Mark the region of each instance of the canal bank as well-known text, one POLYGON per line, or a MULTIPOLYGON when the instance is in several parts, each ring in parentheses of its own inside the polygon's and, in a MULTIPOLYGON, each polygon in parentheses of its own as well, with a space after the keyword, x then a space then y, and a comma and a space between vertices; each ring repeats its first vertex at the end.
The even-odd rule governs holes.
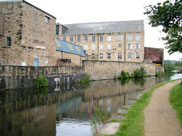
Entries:
MULTIPOLYGON (((169 135, 169 136, 177 134, 177 133, 181 135, 181 129, 179 126, 179 121, 176 120, 176 113, 175 115, 173 112, 172 120, 174 117, 175 119, 173 120, 169 121, 167 121, 171 119, 167 119, 168 117, 163 115, 168 113, 168 109, 165 113, 165 111, 161 109, 158 110, 152 107, 151 111, 150 109, 151 101, 157 104, 153 104, 159 107, 160 109, 162 105, 165 106, 161 108, 166 108, 165 103, 169 104, 169 97, 169 92, 171 84, 173 86, 181 81, 169 81, 157 85, 153 87, 142 95, 140 99, 135 102, 127 112, 125 107, 123 113, 122 111, 122 116, 126 118, 125 119, 119 120, 114 120, 117 122, 115 123, 112 122, 107 124, 101 128, 100 134, 103 135, 115 134, 117 136, 121 135, 125 136, 130 135, 140 135, 140 136, 144 135, 149 136, 154 134, 155 133, 151 133, 151 129, 156 132, 161 132, 154 135, 163 135, 166 131, 169 135), (178 131, 173 131, 172 134, 167 132, 172 129, 169 128, 171 127, 166 127, 165 128, 166 124, 168 125, 172 124, 168 122, 173 122, 175 121, 178 125, 170 126, 176 129, 178 131), (153 109, 155 111, 153 112, 158 112, 158 114, 163 113, 162 117, 160 117, 156 121, 155 115, 151 113, 153 109), (161 119, 165 118, 166 117, 163 125, 159 125, 161 119), (159 101, 163 100, 161 101, 163 102, 158 102, 153 98, 154 97, 155 96, 159 98, 159 101), (162 90, 162 94, 158 95, 155 95, 156 92, 159 92, 159 90, 162 90), (166 129, 163 132, 162 128, 160 131, 161 126, 162 127, 166 129), (150 123, 146 123, 147 122, 146 120, 150 120, 151 122, 150 123), (145 120, 145 131, 144 130, 144 118, 145 120), (155 117, 152 119, 150 113, 151 114, 155 117), (164 97, 166 101, 164 103, 163 98, 164 97), (152 94, 154 90, 154 96, 153 96, 152 96, 152 94), (150 126, 154 123, 153 127, 150 126), (144 112, 145 114, 145 119, 144 117, 144 112), (116 134, 114 132, 118 131, 116 134), (149 99, 150 100, 150 105, 149 103, 149 99), (149 111, 147 108, 149 107, 149 111), (157 130, 155 131, 155 127, 157 130), (151 96, 153 97, 150 99, 151 96), (149 117, 146 116, 149 115, 149 117), (146 109, 144 108, 147 107, 146 109), (148 110, 149 112, 146 111, 148 110)), ((171 109, 169 111, 173 111, 175 110, 171 109)))

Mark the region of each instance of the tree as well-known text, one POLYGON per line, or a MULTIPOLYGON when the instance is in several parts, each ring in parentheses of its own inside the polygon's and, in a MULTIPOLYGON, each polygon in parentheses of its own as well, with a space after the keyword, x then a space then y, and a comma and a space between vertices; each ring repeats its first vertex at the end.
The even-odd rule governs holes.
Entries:
POLYGON ((182 0, 166 0, 166 1, 162 3, 158 3, 155 5, 150 5, 146 7, 146 11, 144 14, 148 15, 149 19, 149 24, 153 26, 152 27, 162 26, 163 29, 161 30, 167 35, 162 39, 166 41, 166 48, 170 50, 168 50, 169 54, 171 54, 175 52, 179 52, 182 53, 182 0))

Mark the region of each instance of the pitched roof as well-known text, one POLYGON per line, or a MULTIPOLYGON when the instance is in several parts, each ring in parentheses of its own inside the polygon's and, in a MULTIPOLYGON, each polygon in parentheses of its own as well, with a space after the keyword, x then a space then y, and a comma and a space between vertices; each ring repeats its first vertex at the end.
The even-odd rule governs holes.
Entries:
POLYGON ((103 33, 121 32, 140 32, 144 31, 144 21, 142 20, 137 20, 133 21, 121 21, 103 22, 88 23, 72 24, 65 24, 64 26, 68 28, 67 31, 64 32, 63 35, 69 35, 82 34, 86 34, 103 33))
POLYGON ((76 45, 72 43, 67 42, 59 39, 56 39, 56 50, 58 51, 65 52, 77 55, 84 57, 86 56, 81 46, 76 45))

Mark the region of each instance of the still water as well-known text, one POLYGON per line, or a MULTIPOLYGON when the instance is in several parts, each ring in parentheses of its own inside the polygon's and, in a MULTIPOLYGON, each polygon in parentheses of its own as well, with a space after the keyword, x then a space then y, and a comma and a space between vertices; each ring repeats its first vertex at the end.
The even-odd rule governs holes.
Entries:
POLYGON ((89 113, 88 115, 88 110, 92 110, 94 105, 95 106, 101 107, 109 113, 117 112, 118 108, 126 104, 129 100, 134 98, 145 90, 152 87, 152 86, 165 80, 169 80, 173 79, 182 78, 182 74, 177 74, 172 76, 164 78, 159 78, 157 79, 153 77, 142 80, 132 80, 125 82, 116 81, 110 80, 91 82, 89 86, 84 87, 77 85, 72 85, 68 84, 57 87, 56 88, 52 87, 47 90, 43 94, 35 91, 35 89, 20 89, 5 91, 0 91, 0 136, 93 136, 93 131, 91 127, 89 113))

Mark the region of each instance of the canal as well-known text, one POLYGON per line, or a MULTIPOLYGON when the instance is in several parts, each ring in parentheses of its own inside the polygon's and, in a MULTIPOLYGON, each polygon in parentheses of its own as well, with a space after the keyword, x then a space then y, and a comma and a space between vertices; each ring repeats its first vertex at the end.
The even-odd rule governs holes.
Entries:
POLYGON ((128 100, 133 99, 139 94, 143 93, 144 90, 150 88, 156 84, 164 81, 173 79, 182 78, 182 74, 176 74, 162 78, 158 78, 152 77, 141 80, 131 80, 124 82, 109 80, 91 82, 88 86, 84 86, 69 84, 61 85, 63 86, 52 87, 42 92, 35 91, 35 89, 17 89, 4 91, 0 91, 0 136, 92 136, 93 134, 90 117, 88 111, 93 109, 93 107, 101 107, 109 113, 113 113, 117 111, 119 107, 121 107, 128 103, 128 100))

